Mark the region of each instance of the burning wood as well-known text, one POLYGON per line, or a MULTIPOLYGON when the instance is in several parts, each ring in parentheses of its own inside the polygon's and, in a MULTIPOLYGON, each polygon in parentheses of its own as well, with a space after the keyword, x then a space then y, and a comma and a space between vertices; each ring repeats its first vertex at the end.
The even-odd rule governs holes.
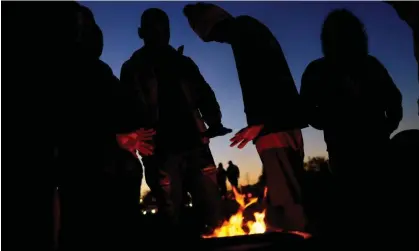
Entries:
MULTIPOLYGON (((237 213, 231 216, 229 220, 224 222, 221 227, 215 229, 213 233, 209 235, 204 235, 203 238, 212 238, 227 237, 236 236, 266 233, 265 214, 265 209, 261 212, 254 212, 255 221, 250 221, 244 222, 244 218, 243 214, 246 208, 258 201, 258 198, 251 198, 247 204, 245 201, 245 195, 241 194, 233 187, 233 191, 235 199, 239 206, 237 213)), ((267 191, 266 187, 264 193, 264 198, 266 197, 267 191)))
MULTIPOLYGON (((259 212, 253 213, 255 221, 249 221, 245 222, 243 214, 246 208, 258 201, 258 198, 251 198, 249 202, 246 203, 245 200, 246 196, 239 193, 234 187, 232 188, 234 195, 234 197, 239 206, 238 212, 231 216, 228 221, 225 221, 219 228, 215 229, 213 233, 209 235, 203 235, 202 238, 215 238, 228 237, 250 235, 259 234, 263 234, 267 232, 267 227, 265 221, 265 214, 266 210, 259 212)), ((307 233, 294 231, 288 233, 299 235, 305 239, 311 237, 311 235, 307 233)), ((263 200, 265 200, 267 195, 267 189, 265 186, 263 200)), ((281 232, 283 231, 277 228, 274 232, 281 232)))

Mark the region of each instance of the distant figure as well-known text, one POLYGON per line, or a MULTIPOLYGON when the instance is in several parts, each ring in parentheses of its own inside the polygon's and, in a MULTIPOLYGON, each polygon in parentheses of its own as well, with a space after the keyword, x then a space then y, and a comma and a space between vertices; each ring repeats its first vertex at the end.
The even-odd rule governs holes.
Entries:
POLYGON ((237 189, 239 188, 238 179, 239 181, 240 175, 240 171, 237 165, 233 164, 232 160, 227 163, 229 164, 226 171, 227 176, 229 183, 230 181, 231 186, 235 187, 237 189))
MULTIPOLYGON (((310 125, 319 130, 323 130, 329 156, 330 167, 336 183, 339 187, 341 206, 338 212, 346 219, 334 220, 346 231, 354 231, 361 224, 366 228, 385 228, 385 223, 374 217, 367 219, 362 217, 375 214, 372 210, 384 210, 379 205, 384 202, 385 191, 388 186, 388 180, 391 176, 384 160, 388 151, 390 134, 396 130, 402 118, 402 97, 400 92, 385 68, 375 57, 369 55, 367 37, 364 26, 359 19, 347 10, 335 10, 329 14, 324 22, 321 34, 322 47, 324 56, 310 63, 303 74, 300 93, 305 105, 306 112, 310 125), (355 215, 350 218, 346 217, 345 213, 355 215)), ((333 230, 335 234, 346 235, 333 230)))
POLYGON ((145 10, 141 17, 141 25, 138 30, 138 35, 144 42, 144 46, 133 53, 130 59, 123 64, 121 71, 121 83, 137 96, 136 107, 141 107, 141 114, 133 115, 142 117, 149 128, 156 129, 156 134, 151 141, 154 146, 152 156, 143 156, 142 161, 144 165, 147 184, 156 196, 159 208, 159 214, 165 219, 164 223, 168 225, 164 227, 167 234, 178 233, 180 211, 182 207, 183 197, 186 191, 191 194, 195 208, 199 209, 201 218, 196 220, 212 227, 217 227, 220 219, 220 207, 221 197, 218 191, 216 176, 216 167, 208 144, 209 138, 223 135, 231 131, 222 125, 220 108, 214 93, 199 71, 195 63, 188 57, 182 55, 182 46, 178 51, 169 45, 170 33, 169 18, 165 12, 155 7, 145 10), (205 124, 210 127, 207 131, 205 124))
POLYGON ((212 41, 230 44, 233 50, 240 82, 247 121, 248 126, 240 131, 231 139, 233 148, 236 144, 241 150, 250 140, 254 142, 265 169, 270 207, 269 214, 275 215, 277 219, 268 221, 269 225, 276 228, 284 228, 290 230, 304 230, 306 222, 302 206, 302 194, 300 184, 304 153, 301 129, 307 127, 307 123, 305 122, 298 92, 283 52, 276 38, 266 26, 254 18, 246 15, 235 17, 216 5, 203 3, 185 5, 184 14, 188 19, 190 26, 204 42, 212 41))
POLYGON ((222 197, 225 198, 225 197, 227 193, 226 180, 227 182, 227 173, 225 169, 224 168, 222 163, 219 163, 217 170, 217 183, 219 187, 220 192, 222 197))

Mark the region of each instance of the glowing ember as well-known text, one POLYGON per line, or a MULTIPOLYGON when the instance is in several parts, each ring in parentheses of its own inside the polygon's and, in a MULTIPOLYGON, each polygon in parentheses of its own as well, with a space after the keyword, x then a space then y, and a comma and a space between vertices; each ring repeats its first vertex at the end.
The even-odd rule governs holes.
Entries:
MULTIPOLYGON (((258 198, 251 198, 249 202, 245 204, 245 199, 246 195, 240 194, 233 186, 233 191, 235 198, 236 202, 240 205, 237 213, 231 216, 229 220, 224 222, 221 227, 215 229, 211 235, 206 235, 202 238, 214 238, 245 235, 256 234, 261 234, 266 232, 265 215, 265 210, 261 212, 254 212, 255 221, 247 221, 245 224, 243 213, 246 208, 251 205, 257 202, 258 198)), ((266 197, 267 191, 266 187, 264 193, 264 198, 266 197)))
POLYGON ((313 236, 309 233, 300 231, 290 231, 287 233, 289 233, 301 236, 302 237, 305 239, 311 238, 313 236))

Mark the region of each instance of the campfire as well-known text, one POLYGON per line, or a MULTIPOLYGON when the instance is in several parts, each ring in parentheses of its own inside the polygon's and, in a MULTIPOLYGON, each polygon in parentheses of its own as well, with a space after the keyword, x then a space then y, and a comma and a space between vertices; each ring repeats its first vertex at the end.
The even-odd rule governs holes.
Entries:
MULTIPOLYGON (((218 228, 214 230, 212 234, 208 235, 203 235, 202 238, 217 238, 239 236, 259 234, 263 234, 267 232, 267 227, 265 221, 265 209, 260 212, 256 212, 253 214, 254 220, 245 221, 244 216, 244 211, 251 205, 258 202, 258 198, 251 198, 246 204, 246 195, 241 194, 237 191, 235 187, 232 187, 235 199, 239 206, 238 210, 235 214, 230 217, 228 221, 224 221, 222 225, 218 228)), ((311 237, 311 235, 307 233, 294 231, 288 233, 299 235, 305 239, 311 237)), ((267 189, 265 186, 263 200, 265 200, 267 195, 267 189)), ((282 232, 282 230, 276 229, 275 232, 282 232)))
MULTIPOLYGON (((265 215, 265 209, 261 212, 254 212, 254 221, 249 221, 245 222, 243 214, 246 208, 258 201, 258 198, 251 198, 246 204, 246 196, 239 193, 234 187, 232 188, 234 195, 235 199, 239 206, 238 212, 231 216, 229 220, 224 222, 221 227, 215 229, 213 233, 209 235, 204 235, 203 238, 215 238, 237 236, 256 234, 262 234, 266 232, 265 215)), ((265 188, 264 193, 264 199, 267 193, 267 188, 265 188)))

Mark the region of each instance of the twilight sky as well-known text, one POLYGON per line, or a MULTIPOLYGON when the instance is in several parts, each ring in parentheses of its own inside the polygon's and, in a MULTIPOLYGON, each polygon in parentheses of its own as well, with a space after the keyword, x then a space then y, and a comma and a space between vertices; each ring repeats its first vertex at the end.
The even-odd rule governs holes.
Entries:
MULTIPOLYGON (((411 31, 405 23, 400 20, 391 6, 380 2, 223 2, 216 3, 234 15, 249 15, 255 17, 269 27, 280 43, 284 52, 298 89, 303 71, 310 61, 321 57, 320 32, 324 19, 329 12, 338 8, 345 8, 351 11, 364 22, 369 38, 370 53, 382 62, 403 94, 404 117, 398 131, 408 129, 419 128, 419 119, 416 102, 419 95, 419 85, 417 81, 417 65, 413 55, 413 44, 411 31)), ((187 2, 118 2, 114 2, 81 2, 93 11, 97 22, 104 34, 104 51, 101 59, 109 64, 115 75, 119 77, 121 65, 143 44, 136 34, 142 12, 148 8, 155 7, 160 8, 168 14, 171 24, 171 45, 176 48, 181 45, 185 46, 184 54, 192 58, 199 67, 204 77, 212 87, 222 108, 224 124, 235 132, 246 125, 241 92, 231 46, 224 44, 202 42, 189 27, 187 20, 181 11, 187 2)), ((229 147, 229 139, 233 134, 212 140, 211 147, 216 162, 222 162, 226 165, 227 161, 232 160, 242 169, 241 181, 246 183, 246 173, 249 173, 250 182, 255 181, 261 172, 261 162, 252 143, 242 150, 229 147)), ((303 129, 306 156, 327 156, 323 133, 312 128, 303 129)))

